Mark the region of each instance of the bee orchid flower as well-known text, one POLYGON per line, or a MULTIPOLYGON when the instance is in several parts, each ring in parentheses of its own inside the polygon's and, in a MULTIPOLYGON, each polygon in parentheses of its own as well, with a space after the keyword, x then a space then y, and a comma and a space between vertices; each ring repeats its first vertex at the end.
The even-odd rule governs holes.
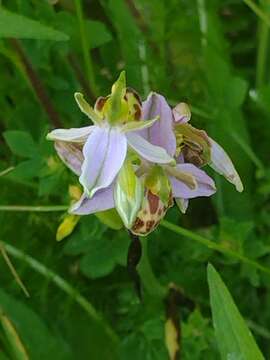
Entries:
POLYGON ((215 182, 200 168, 208 164, 235 185, 238 192, 243 190, 240 178, 226 152, 202 130, 198 130, 189 124, 191 113, 189 107, 184 103, 179 104, 172 110, 162 95, 152 92, 142 104, 135 91, 126 87, 125 76, 123 72, 113 86, 110 96, 97 98, 94 109, 88 104, 80 93, 75 93, 75 98, 80 108, 92 121, 94 125, 69 130, 57 129, 48 134, 48 139, 55 141, 56 150, 59 156, 72 171, 79 176, 79 180, 84 190, 83 195, 68 211, 73 214, 85 215, 115 208, 120 216, 126 228, 136 235, 146 235, 155 229, 175 200, 180 209, 184 214, 188 206, 189 199, 204 196, 210 196, 216 192, 215 182))
MULTIPOLYGON (((79 176, 79 180, 84 190, 84 197, 90 199, 99 193, 102 203, 112 184, 124 163, 129 149, 132 149, 142 157, 149 161, 157 163, 167 163, 174 162, 173 158, 162 148, 151 144, 134 132, 140 129, 152 126, 155 122, 159 120, 158 117, 144 121, 140 121, 141 113, 141 104, 138 95, 133 91, 126 88, 125 74, 123 71, 119 78, 113 86, 111 95, 97 99, 94 109, 91 107, 80 93, 75 93, 75 99, 81 111, 89 117, 93 123, 92 125, 79 128, 63 129, 57 129, 52 131, 47 135, 47 139, 55 142, 55 147, 59 156, 63 161, 73 172, 79 176)), ((102 208, 109 207, 108 203, 99 206, 102 208)))

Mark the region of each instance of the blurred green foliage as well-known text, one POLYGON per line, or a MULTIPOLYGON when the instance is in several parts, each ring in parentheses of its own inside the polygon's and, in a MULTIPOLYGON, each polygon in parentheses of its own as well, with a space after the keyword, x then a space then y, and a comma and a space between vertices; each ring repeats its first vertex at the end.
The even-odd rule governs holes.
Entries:
MULTIPOLYGON (((79 111, 73 99, 74 91, 82 91, 91 103, 98 95, 106 95, 121 69, 126 69, 128 85, 136 89, 144 98, 151 89, 166 95, 172 105, 182 101, 188 102, 193 112, 192 120, 196 127, 203 128, 227 150, 239 171, 245 187, 244 193, 239 194, 220 177, 215 175, 218 191, 213 199, 194 199, 185 217, 174 208, 166 215, 170 221, 199 233, 230 250, 270 267, 270 166, 269 149, 270 133, 269 32, 270 6, 267 0, 258 1, 257 5, 265 18, 258 16, 241 0, 99 0, 41 0, 2 0, 0 7, 0 171, 0 205, 52 206, 70 204, 69 185, 76 185, 76 178, 57 158, 52 144, 44 140, 48 130, 57 127, 73 127, 87 125, 87 119, 79 111)), ((0 211, 0 240, 30 255, 34 263, 23 257, 17 259, 9 255, 31 296, 26 299, 2 258, 0 262, 0 316, 5 315, 17 334, 16 345, 23 344, 29 359, 134 359, 159 360, 168 358, 164 340, 165 306, 159 294, 172 282, 178 285, 191 306, 184 302, 179 308, 182 329, 181 344, 182 359, 219 359, 222 317, 227 312, 237 323, 228 325, 228 332, 241 331, 231 298, 222 297, 226 305, 212 299, 214 322, 219 323, 216 340, 212 323, 206 269, 209 260, 221 274, 241 313, 247 321, 266 359, 270 357, 269 343, 270 335, 270 276, 236 259, 219 253, 161 227, 147 238, 149 260, 156 278, 154 282, 144 279, 144 300, 140 304, 125 266, 130 239, 124 230, 114 231, 104 225, 93 215, 82 218, 72 234, 60 243, 55 241, 56 231, 63 218, 62 212, 18 212, 0 211), (97 319, 84 300, 94 307, 101 318, 97 319), (72 288, 61 287, 61 279, 66 279, 72 288), (44 271, 38 271, 36 261, 45 265, 44 271), (219 306, 223 309, 223 314, 216 314, 219 306), (84 297, 82 306, 78 293, 84 297)), ((0 325, 0 359, 26 359, 12 349, 4 328, 0 325)))

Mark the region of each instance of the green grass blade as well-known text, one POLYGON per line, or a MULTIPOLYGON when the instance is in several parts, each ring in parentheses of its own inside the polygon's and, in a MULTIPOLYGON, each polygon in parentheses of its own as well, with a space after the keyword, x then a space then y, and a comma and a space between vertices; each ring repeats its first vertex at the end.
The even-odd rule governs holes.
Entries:
POLYGON ((222 360, 232 359, 251 360, 263 360, 264 358, 244 320, 236 306, 227 288, 219 275, 212 265, 210 263, 207 269, 208 281, 210 292, 210 296, 211 306, 216 337, 218 344, 222 360))

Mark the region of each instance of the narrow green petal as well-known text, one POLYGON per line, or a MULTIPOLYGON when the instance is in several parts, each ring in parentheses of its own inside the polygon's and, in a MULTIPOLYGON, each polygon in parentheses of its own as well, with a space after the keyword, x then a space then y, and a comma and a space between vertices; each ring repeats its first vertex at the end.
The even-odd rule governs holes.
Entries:
POLYGON ((95 124, 99 124, 101 121, 102 120, 94 110, 88 103, 84 98, 83 94, 76 92, 74 95, 76 101, 81 111, 91 119, 95 124))
POLYGON ((127 132, 140 130, 145 129, 151 127, 158 119, 159 121, 159 116, 157 116, 153 119, 149 120, 137 121, 133 121, 129 122, 124 125, 123 124, 122 130, 123 132, 127 132))

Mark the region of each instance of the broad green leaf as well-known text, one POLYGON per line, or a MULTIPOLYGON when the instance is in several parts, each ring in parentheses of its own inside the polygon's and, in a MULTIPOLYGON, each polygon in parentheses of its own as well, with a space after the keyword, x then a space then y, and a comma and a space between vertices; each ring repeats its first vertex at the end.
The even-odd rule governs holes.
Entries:
POLYGON ((112 236, 108 237, 104 237, 97 241, 93 239, 90 244, 88 253, 83 256, 80 262, 80 268, 83 274, 92 279, 100 278, 109 274, 113 271, 116 265, 120 265, 125 266, 126 262, 127 254, 129 243, 128 237, 124 231, 118 234, 116 233, 112 236))
POLYGON ((42 24, 39 22, 18 14, 9 11, 2 8, 0 8, 0 38, 8 38, 31 39, 48 40, 61 41, 65 41, 69 39, 67 35, 61 32, 42 24))
POLYGON ((15 181, 25 180, 29 180, 35 177, 38 177, 44 165, 43 159, 38 157, 39 158, 35 158, 20 162, 9 175, 8 174, 9 179, 13 179, 15 181))
POLYGON ((219 275, 212 265, 210 263, 207 269, 208 281, 210 292, 210 296, 211 306, 216 337, 218 344, 222 360, 263 360, 264 358, 244 320, 236 306, 227 288, 219 275))
POLYGON ((4 132, 3 136, 11 150, 15 155, 17 155, 25 157, 30 157, 28 158, 35 157, 37 154, 37 146, 34 141, 30 134, 26 132, 17 130, 12 130, 4 132))
POLYGON ((75 256, 82 255, 79 264, 80 264, 80 268, 84 275, 90 278, 97 278, 105 276, 112 272, 116 265, 125 265, 126 261, 127 251, 129 245, 129 241, 128 237, 124 231, 111 231, 105 226, 94 216, 85 216, 81 218, 80 222, 74 232, 70 235, 64 248, 65 254, 75 256))
POLYGON ((68 240, 65 245, 64 250, 65 254, 69 255, 76 256, 87 253, 92 245, 90 244, 95 241, 100 242, 102 238, 106 236, 105 233, 107 229, 95 216, 83 216, 80 221, 74 232, 70 236, 68 240))

